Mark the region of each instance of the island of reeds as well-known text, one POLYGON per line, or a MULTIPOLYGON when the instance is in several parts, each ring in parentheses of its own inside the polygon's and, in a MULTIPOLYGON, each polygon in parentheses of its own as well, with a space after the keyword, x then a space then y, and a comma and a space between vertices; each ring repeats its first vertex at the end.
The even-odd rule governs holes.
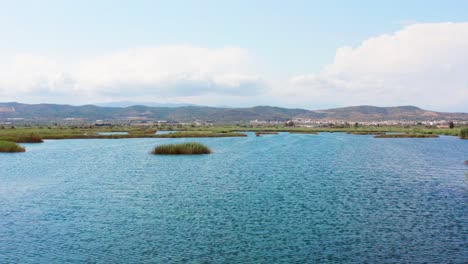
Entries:
POLYGON ((17 143, 9 141, 0 141, 0 152, 12 153, 17 152, 25 152, 25 148, 22 147, 17 144, 17 143))
POLYGON ((206 146, 200 143, 192 142, 186 142, 188 143, 167 144, 158 146, 151 152, 152 154, 165 155, 187 155, 206 154, 210 154, 211 150, 206 146))

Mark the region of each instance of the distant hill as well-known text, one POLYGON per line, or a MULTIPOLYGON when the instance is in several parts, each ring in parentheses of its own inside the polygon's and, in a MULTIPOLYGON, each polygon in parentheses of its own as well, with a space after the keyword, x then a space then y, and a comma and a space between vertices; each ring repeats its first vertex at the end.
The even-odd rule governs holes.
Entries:
POLYGON ((169 107, 173 108, 173 107, 194 106, 198 106, 193 104, 173 103, 165 103, 147 102, 143 102, 123 101, 118 101, 116 102, 98 103, 94 104, 97 106, 106 107, 128 107, 138 105, 153 107, 169 107))
POLYGON ((401 120, 401 119, 418 121, 419 120, 467 120, 468 114, 466 113, 450 113, 438 112, 426 110, 413 106, 382 107, 370 106, 353 106, 347 107, 323 110, 319 110, 316 112, 325 113, 329 119, 346 120, 359 120, 363 121, 382 120, 401 120))
POLYGON ((424 110, 413 106, 384 107, 368 106, 356 106, 312 111, 303 109, 294 109, 266 106, 259 106, 248 108, 220 108, 200 106, 156 107, 137 105, 126 107, 104 107, 92 105, 77 106, 50 104, 24 104, 12 102, 14 103, 0 103, 0 120, 5 120, 9 118, 22 118, 39 121, 58 121, 68 118, 83 118, 90 121, 99 119, 112 120, 137 119, 152 119, 184 122, 198 120, 211 121, 223 123, 246 122, 253 120, 278 121, 284 121, 296 118, 308 118, 318 120, 374 121, 397 120, 412 120, 416 121, 431 120, 461 120, 468 121, 468 113, 447 113, 424 110))

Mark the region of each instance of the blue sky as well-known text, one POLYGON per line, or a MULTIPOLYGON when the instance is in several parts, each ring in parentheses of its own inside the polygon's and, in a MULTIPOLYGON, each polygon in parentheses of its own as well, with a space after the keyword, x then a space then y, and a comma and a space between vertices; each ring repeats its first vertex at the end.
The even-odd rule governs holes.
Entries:
MULTIPOLYGON (((11 91, 2 93, 0 82, 0 96, 11 100, 32 102, 47 101, 70 103, 85 103, 89 101, 138 100, 143 99, 197 103, 211 105, 240 105, 271 104, 291 107, 295 106, 308 108, 341 106, 348 103, 345 99, 331 100, 333 95, 322 96, 312 93, 309 102, 278 94, 272 91, 286 88, 272 87, 281 84, 295 94, 294 88, 290 88, 289 80, 301 76, 321 76, 325 68, 334 63, 338 49, 345 47, 357 48, 367 40, 387 34, 394 34, 414 24, 435 24, 449 22, 460 25, 468 21, 468 1, 256 1, 46 1, 19 1, 1 1, 0 18, 0 58, 9 58, 26 54, 60 62, 54 69, 61 68, 71 79, 76 78, 75 66, 99 57, 141 48, 137 53, 150 52, 158 60, 162 51, 153 52, 160 47, 184 46, 186 50, 180 53, 192 53, 191 48, 203 48, 208 52, 238 54, 230 51, 219 51, 225 48, 241 49, 240 54, 248 53, 246 62, 224 60, 221 67, 236 68, 227 72, 215 73, 210 69, 210 85, 218 85, 220 76, 243 76, 238 83, 247 79, 250 87, 258 86, 255 93, 250 96, 217 94, 212 88, 207 94, 197 93, 195 97, 175 93, 170 95, 153 92, 160 89, 161 83, 144 82, 145 89, 135 89, 135 94, 126 92, 124 96, 113 97, 120 89, 111 93, 90 93, 88 97, 74 101, 60 95, 68 94, 58 87, 40 84, 41 89, 25 88, 15 94, 11 91), (37 96, 34 92, 47 90, 48 97, 37 96), (254 86, 254 79, 261 83, 254 86)), ((452 107, 446 103, 437 103, 434 98, 426 101, 414 100, 414 104, 446 110, 468 110, 461 102, 452 107)), ((373 97, 351 100, 348 104, 383 104, 373 97)), ((195 78, 184 78, 184 91, 197 88, 200 82, 188 83, 195 78)), ((133 84, 126 78, 112 83, 124 83, 129 90, 133 84)), ((384 104, 412 103, 411 100, 392 100, 384 104)), ((190 75, 196 66, 185 69, 184 73, 190 75)), ((46 79, 51 77, 44 72, 40 80, 46 79)), ((235 85, 231 77, 228 85, 235 85)), ((175 59, 183 63, 184 57, 175 59)), ((305 87, 295 91, 303 93, 305 87)), ((467 96, 462 91, 457 96, 467 96)), ((81 90, 73 85, 73 91, 81 90)), ((435 36, 439 36, 441 32, 434 32, 435 36)), ((4 68, 10 68, 4 61, 4 68)), ((134 84, 141 87, 141 81, 134 84)), ((18 84, 13 79, 9 83, 18 84)), ((20 76, 28 73, 15 73, 20 76)), ((14 89, 10 86, 2 89, 14 89)), ((400 97, 392 94, 392 98, 400 97)), ((439 29, 445 32, 449 29, 439 29)))

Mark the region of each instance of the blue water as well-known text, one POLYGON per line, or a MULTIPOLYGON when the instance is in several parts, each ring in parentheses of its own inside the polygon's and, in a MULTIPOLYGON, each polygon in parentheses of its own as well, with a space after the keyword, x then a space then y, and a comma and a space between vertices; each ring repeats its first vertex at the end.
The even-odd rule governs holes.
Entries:
POLYGON ((176 262, 211 263, 465 263, 468 259, 468 184, 465 174, 468 169, 463 163, 468 157, 468 141, 450 137, 430 139, 376 139, 371 136, 358 136, 339 133, 322 133, 318 135, 282 134, 257 137, 195 139, 212 147, 214 154, 198 156, 156 156, 148 153, 157 144, 190 141, 194 139, 123 139, 51 140, 41 144, 25 144, 27 153, 0 154, 0 263, 136 263, 172 263, 176 262))
POLYGON ((158 135, 161 134, 168 134, 178 132, 176 131, 169 131, 160 130, 156 131, 156 135, 157 133, 158 135))

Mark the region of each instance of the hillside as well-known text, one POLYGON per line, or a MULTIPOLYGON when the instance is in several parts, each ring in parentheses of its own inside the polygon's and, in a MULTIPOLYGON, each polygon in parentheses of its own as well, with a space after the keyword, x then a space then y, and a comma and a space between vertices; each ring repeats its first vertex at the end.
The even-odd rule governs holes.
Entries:
POLYGON ((127 107, 102 107, 93 105, 73 106, 69 105, 41 104, 0 103, 0 120, 6 120, 10 118, 22 118, 35 121, 58 121, 68 118, 82 118, 89 121, 93 121, 98 119, 111 120, 143 119, 178 121, 183 122, 201 120, 227 123, 234 122, 247 122, 252 120, 283 121, 299 117, 320 120, 341 120, 354 121, 413 120, 417 121, 430 120, 468 120, 468 113, 444 113, 425 110, 412 106, 386 107, 364 106, 356 106, 313 111, 302 109, 294 109, 266 106, 260 106, 248 108, 221 108, 198 106, 168 107, 152 107, 139 105, 127 107))
POLYGON ((382 120, 398 120, 402 119, 419 121, 420 120, 466 120, 468 115, 467 113, 447 113, 424 110, 414 106, 383 107, 369 106, 352 106, 348 107, 338 108, 316 111, 326 114, 328 119, 347 120, 359 120, 363 121, 382 120))

